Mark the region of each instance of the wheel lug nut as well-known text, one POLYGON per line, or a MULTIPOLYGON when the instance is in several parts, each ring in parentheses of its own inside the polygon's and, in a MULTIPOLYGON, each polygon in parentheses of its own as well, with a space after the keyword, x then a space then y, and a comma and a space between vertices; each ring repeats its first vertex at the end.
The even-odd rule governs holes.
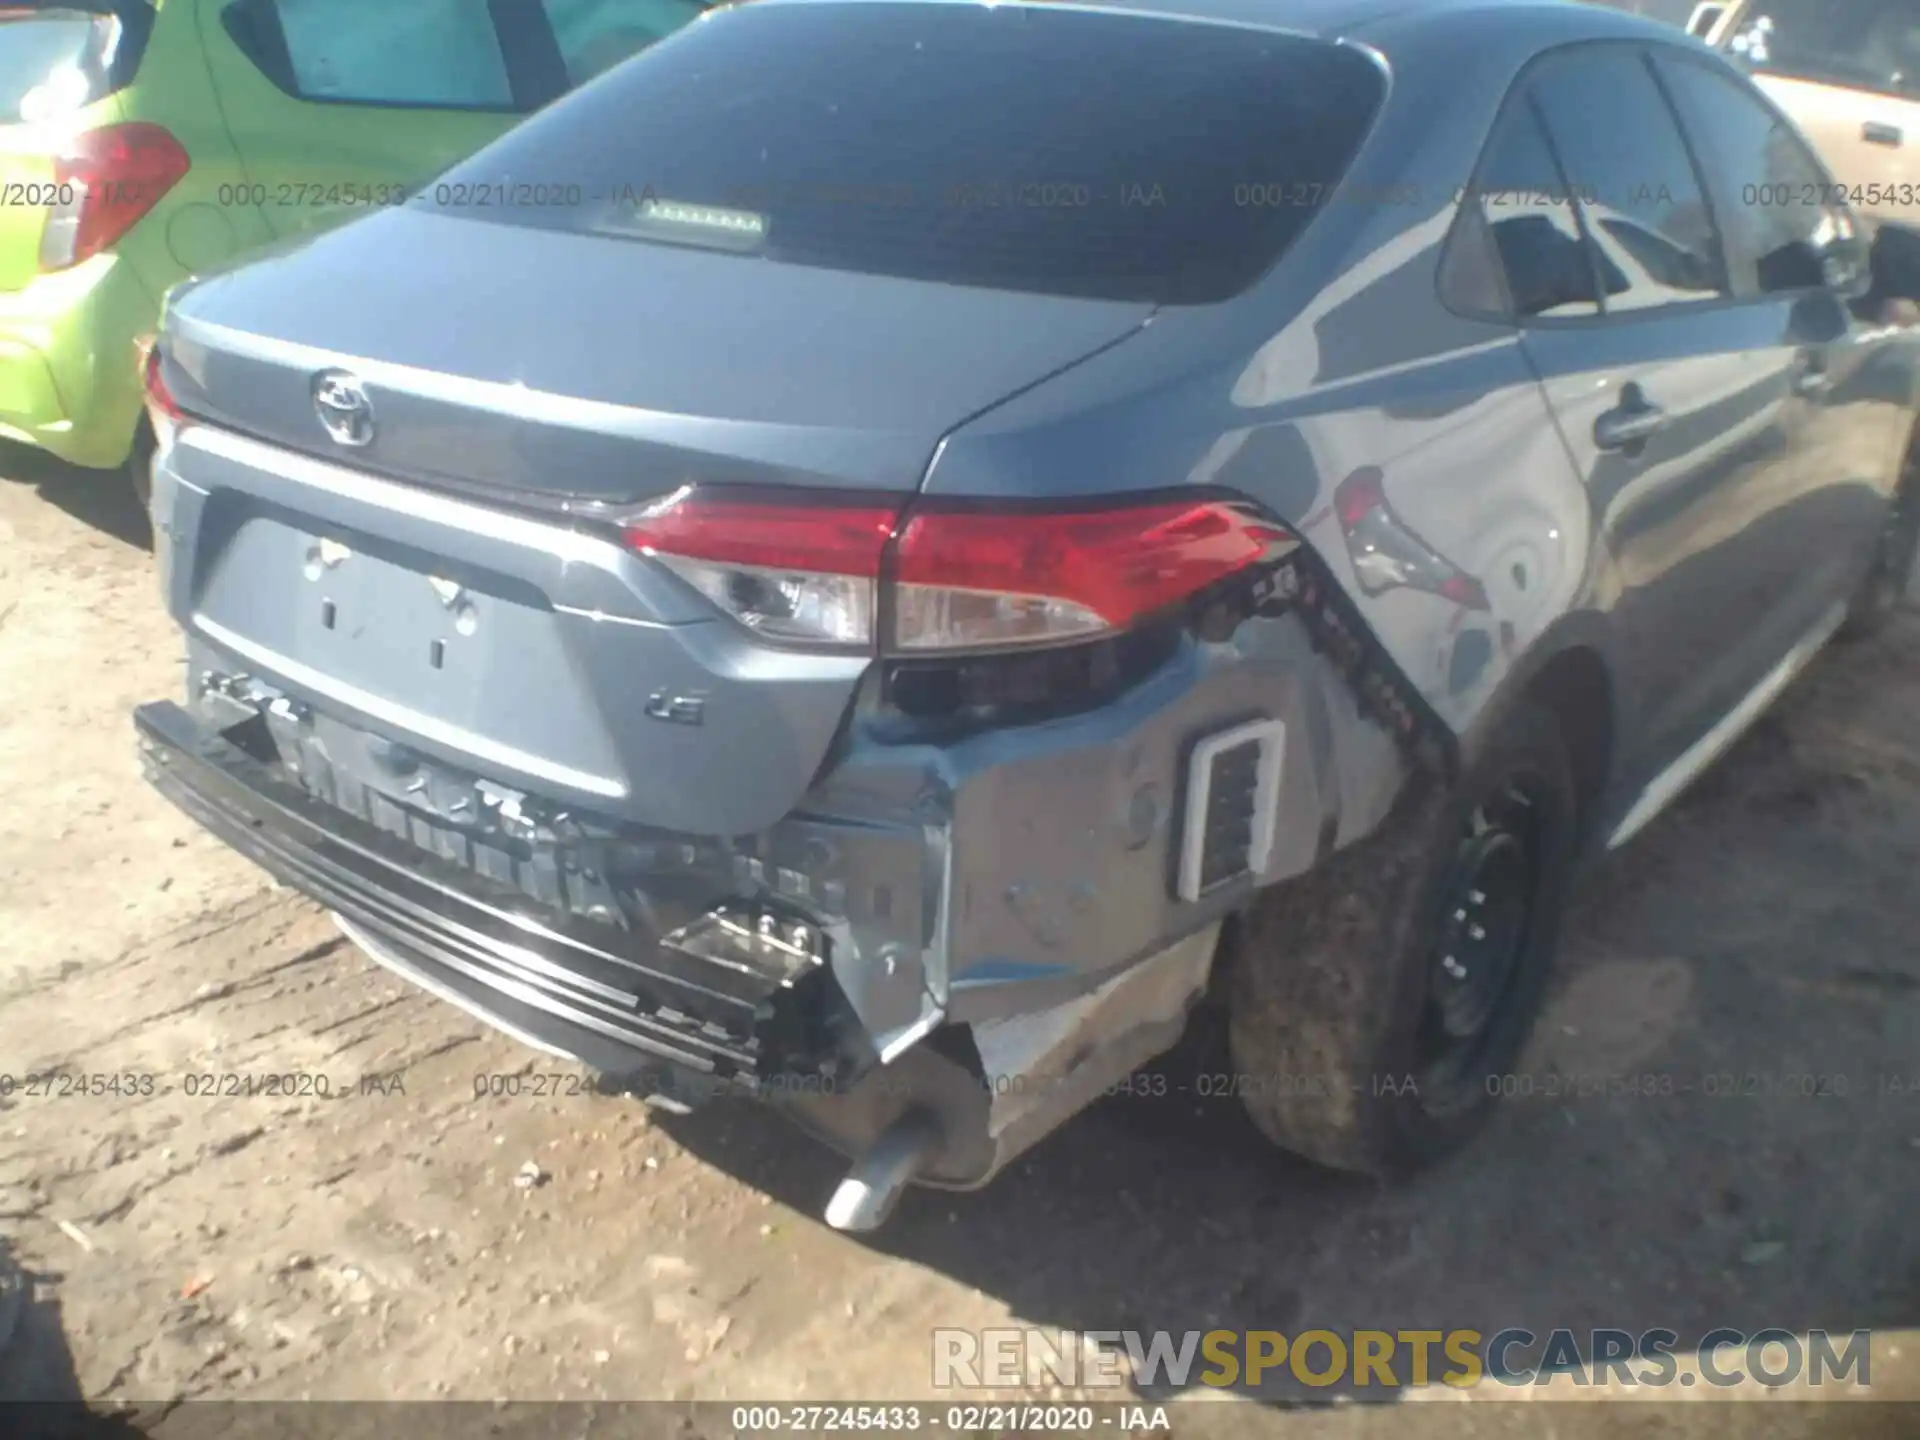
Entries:
POLYGON ((1469 927, 1469 933, 1472 939, 1477 941, 1486 939, 1486 932, 1483 927, 1476 924, 1469 927))
POLYGON ((1472 904, 1477 906, 1485 903, 1487 897, 1484 892, 1476 889, 1469 892, 1469 899, 1472 904))
POLYGON ((1465 979, 1468 973, 1465 967, 1453 956, 1448 956, 1443 959, 1443 968, 1449 976, 1457 981, 1465 979))

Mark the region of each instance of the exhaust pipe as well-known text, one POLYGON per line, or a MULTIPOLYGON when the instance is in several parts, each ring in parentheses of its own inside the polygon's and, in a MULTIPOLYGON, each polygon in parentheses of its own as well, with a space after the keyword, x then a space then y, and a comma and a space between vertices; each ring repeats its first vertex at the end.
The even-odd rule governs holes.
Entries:
POLYGON ((875 1230, 888 1218, 904 1190, 915 1179, 927 1157, 938 1149, 944 1137, 938 1120, 931 1111, 916 1108, 908 1110, 891 1123, 854 1165, 836 1189, 825 1210, 825 1221, 835 1230, 863 1233, 875 1230))

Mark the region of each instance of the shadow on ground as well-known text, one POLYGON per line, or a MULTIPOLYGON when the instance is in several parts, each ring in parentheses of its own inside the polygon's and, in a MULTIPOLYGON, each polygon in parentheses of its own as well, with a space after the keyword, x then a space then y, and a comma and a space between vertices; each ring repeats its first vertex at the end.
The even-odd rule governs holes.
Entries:
POLYGON ((32 487, 42 499, 103 534, 139 549, 152 548, 151 526, 125 469, 105 470, 85 469, 65 464, 45 452, 0 439, 0 482, 32 487))
POLYGON ((96 1414, 84 1403, 71 1349, 65 1333, 60 1304, 52 1297, 61 1275, 28 1271, 15 1259, 10 1241, 0 1235, 0 1432, 12 1440, 142 1440, 144 1432, 120 1417, 96 1414))
MULTIPOLYGON (((1266 1148, 1232 1103, 1198 1098, 1192 1045, 1159 1065, 1165 1096, 1110 1098, 1049 1139, 983 1192, 959 1196, 915 1190, 870 1244, 1002 1300, 1022 1324, 1088 1330, 1331 1329, 1576 1331, 1583 1355, 1593 1328, 1675 1330, 1683 1352, 1712 1330, 1889 1328, 1920 1319, 1920 1259, 1909 1208, 1920 1173, 1920 888, 1913 881, 1920 852, 1920 679, 1911 664, 1920 624, 1906 621, 1895 638, 1832 653, 1680 806, 1590 876, 1575 907, 1550 1009, 1488 1132, 1461 1157, 1394 1189, 1317 1171, 1266 1148)), ((839 1162, 761 1110, 731 1104, 673 1122, 675 1139, 718 1166, 815 1215, 840 1174, 839 1162)), ((1278 1370, 1255 1390, 1271 1402, 1328 1398, 1278 1370)))

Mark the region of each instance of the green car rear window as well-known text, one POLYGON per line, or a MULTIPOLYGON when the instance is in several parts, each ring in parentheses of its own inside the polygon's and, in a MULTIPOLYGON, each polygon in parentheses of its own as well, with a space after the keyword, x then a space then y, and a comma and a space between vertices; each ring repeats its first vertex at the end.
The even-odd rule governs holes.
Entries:
POLYGON ((1213 303, 1240 292, 1278 259, 1347 170, 1381 103, 1386 85, 1377 63, 1348 46, 1260 30, 1037 5, 750 4, 708 15, 550 107, 430 185, 414 203, 462 218, 715 249, 784 263, 1023 291, 1164 304, 1213 303))
POLYGON ((152 11, 142 2, 86 8, 0 6, 0 124, 50 120, 93 103, 130 82, 151 25, 152 11))

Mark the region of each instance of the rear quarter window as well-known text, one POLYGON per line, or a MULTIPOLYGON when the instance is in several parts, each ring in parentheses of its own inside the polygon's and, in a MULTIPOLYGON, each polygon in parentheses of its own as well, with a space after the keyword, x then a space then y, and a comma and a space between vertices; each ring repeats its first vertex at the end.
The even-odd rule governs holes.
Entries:
POLYGON ((93 103, 132 82, 153 17, 144 3, 127 3, 114 8, 0 7, 0 123, 32 122, 50 119, 93 103))
POLYGON ((1164 304, 1216 303, 1247 287, 1285 251, 1350 165, 1380 106, 1385 84, 1376 63, 1352 49, 1302 37, 1132 15, 1016 7, 874 4, 752 7, 720 11, 656 44, 484 149, 414 203, 479 223, 504 223, 730 251, 755 259, 977 286, 1164 304), (502 187, 529 187, 536 204, 482 209, 468 202, 475 191, 499 196, 502 187))

